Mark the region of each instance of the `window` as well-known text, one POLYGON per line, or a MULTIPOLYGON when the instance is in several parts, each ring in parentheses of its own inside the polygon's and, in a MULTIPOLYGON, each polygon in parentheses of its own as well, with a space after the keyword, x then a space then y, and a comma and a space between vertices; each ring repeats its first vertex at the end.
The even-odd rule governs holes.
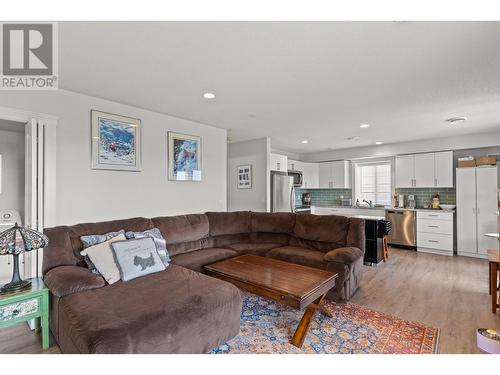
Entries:
POLYGON ((374 204, 390 206, 391 204, 391 164, 388 160, 383 162, 359 163, 355 164, 355 197, 361 204, 364 200, 373 202, 374 204))

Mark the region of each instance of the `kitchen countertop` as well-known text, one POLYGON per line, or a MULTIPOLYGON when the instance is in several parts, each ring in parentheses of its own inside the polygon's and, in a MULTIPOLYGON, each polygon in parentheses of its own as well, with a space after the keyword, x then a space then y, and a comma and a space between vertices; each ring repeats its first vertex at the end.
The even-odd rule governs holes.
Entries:
POLYGON ((445 210, 441 209, 423 208, 402 208, 396 207, 398 208, 386 208, 386 210, 399 211, 427 211, 440 212, 451 213, 455 213, 455 210, 445 210))
POLYGON ((333 204, 314 204, 314 203, 310 206, 315 207, 333 208, 344 209, 351 209, 351 208, 363 210, 383 210, 388 209, 391 207, 383 206, 378 207, 360 206, 345 206, 333 204))

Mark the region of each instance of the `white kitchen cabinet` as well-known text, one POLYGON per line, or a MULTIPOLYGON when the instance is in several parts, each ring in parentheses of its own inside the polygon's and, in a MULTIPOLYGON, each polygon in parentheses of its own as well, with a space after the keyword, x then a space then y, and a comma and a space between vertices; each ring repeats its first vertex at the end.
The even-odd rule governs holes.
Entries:
POLYGON ((270 169, 274 171, 282 171, 286 172, 288 169, 288 159, 286 155, 283 155, 272 153, 270 155, 270 169))
POLYGON ((289 159, 288 158, 287 164, 287 168, 288 170, 303 171, 303 165, 304 163, 300 161, 289 159))
POLYGON ((303 183, 302 188, 319 188, 319 163, 314 163, 304 162, 301 164, 303 175, 303 183))
POLYGON ((493 167, 480 167, 476 168, 476 175, 477 187, 476 191, 477 201, 477 233, 478 253, 485 255, 487 254, 487 249, 498 249, 498 241, 495 239, 484 235, 485 233, 498 232, 498 217, 495 213, 498 211, 497 190, 498 181, 497 178, 497 166, 493 167))
POLYGON ((454 212, 449 212, 417 211, 417 250, 423 252, 434 253, 444 255, 453 256, 454 231, 453 227, 454 223, 454 212))
POLYGON ((435 166, 434 164, 435 176, 435 187, 454 187, 453 178, 453 151, 447 151, 445 152, 435 152, 434 157, 435 166))
POLYGON ((396 188, 402 188, 415 187, 419 188, 438 187, 453 187, 453 151, 445 151, 447 152, 428 153, 397 156, 395 166, 395 178, 396 188))
POLYGON ((435 186, 435 162, 434 153, 426 153, 424 154, 418 154, 414 155, 415 161, 414 167, 415 171, 414 180, 414 187, 431 187, 435 186))
POLYGON ((457 188, 456 192, 457 200, 457 251, 459 255, 478 257, 486 258, 487 249, 491 248, 493 249, 498 248, 498 243, 497 239, 484 236, 485 233, 498 232, 498 218, 495 212, 498 210, 497 201, 497 188, 498 184, 497 175, 497 166, 493 167, 483 167, 457 168, 456 173, 457 188))
POLYGON ((344 161, 323 162, 319 164, 319 188, 351 188, 350 163, 349 161, 343 160, 344 161))
POLYGON ((414 187, 415 167, 415 160, 414 155, 405 155, 401 156, 397 156, 395 162, 395 182, 396 188, 403 188, 414 187))

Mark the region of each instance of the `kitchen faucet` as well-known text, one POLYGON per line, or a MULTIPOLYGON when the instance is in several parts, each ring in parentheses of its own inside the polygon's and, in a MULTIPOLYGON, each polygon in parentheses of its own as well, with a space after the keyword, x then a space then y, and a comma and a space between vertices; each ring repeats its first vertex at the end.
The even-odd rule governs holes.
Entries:
POLYGON ((373 204, 372 201, 373 200, 368 201, 364 199, 363 198, 363 202, 367 203, 371 208, 373 204))

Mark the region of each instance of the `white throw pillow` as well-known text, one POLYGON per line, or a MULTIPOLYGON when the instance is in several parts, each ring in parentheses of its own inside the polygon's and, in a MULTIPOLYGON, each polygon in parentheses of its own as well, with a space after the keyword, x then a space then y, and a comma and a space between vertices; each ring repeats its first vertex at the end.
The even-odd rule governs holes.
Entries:
POLYGON ((126 239, 123 233, 107 241, 88 247, 79 253, 83 256, 88 256, 99 272, 110 285, 120 280, 120 273, 115 261, 113 251, 110 244, 117 241, 125 241, 126 239))

